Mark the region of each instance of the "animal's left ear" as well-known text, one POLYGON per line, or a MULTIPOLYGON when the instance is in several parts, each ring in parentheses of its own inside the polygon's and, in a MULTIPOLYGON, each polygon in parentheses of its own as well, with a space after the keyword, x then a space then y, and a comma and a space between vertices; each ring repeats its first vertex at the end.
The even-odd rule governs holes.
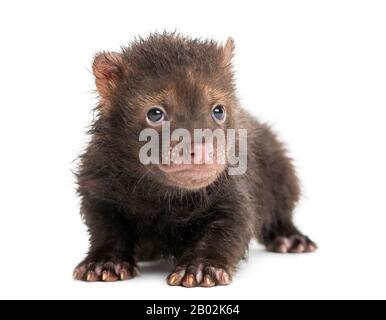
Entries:
POLYGON ((231 64, 235 49, 235 43, 233 39, 234 38, 229 37, 226 42, 223 48, 224 57, 223 60, 224 66, 228 66, 231 64))

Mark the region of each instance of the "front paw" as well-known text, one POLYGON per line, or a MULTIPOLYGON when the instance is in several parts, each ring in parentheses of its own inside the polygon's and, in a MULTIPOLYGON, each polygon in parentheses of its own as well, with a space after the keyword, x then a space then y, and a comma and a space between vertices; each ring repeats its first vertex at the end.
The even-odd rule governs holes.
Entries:
POLYGON ((137 267, 133 264, 123 261, 107 261, 91 262, 87 261, 79 264, 75 269, 73 275, 74 279, 77 280, 89 282, 104 281, 104 282, 123 281, 131 279, 135 277, 139 274, 137 267))
POLYGON ((231 282, 231 276, 229 272, 224 268, 215 267, 211 264, 205 264, 201 263, 199 264, 192 264, 185 266, 177 266, 173 273, 168 276, 167 283, 171 286, 182 286, 188 288, 199 287, 197 286, 206 287, 213 287, 219 285, 229 285, 231 282))

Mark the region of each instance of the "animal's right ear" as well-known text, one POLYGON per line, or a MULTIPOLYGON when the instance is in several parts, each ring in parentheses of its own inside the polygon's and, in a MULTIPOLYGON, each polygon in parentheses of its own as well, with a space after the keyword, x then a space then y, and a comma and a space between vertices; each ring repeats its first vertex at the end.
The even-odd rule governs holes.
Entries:
POLYGON ((121 54, 113 52, 107 52, 105 53, 100 53, 95 56, 92 68, 96 83, 97 90, 99 94, 102 99, 107 100, 110 96, 111 92, 115 89, 118 83, 124 76, 123 59, 121 54))
POLYGON ((223 65, 226 66, 230 66, 234 55, 235 47, 235 42, 233 38, 229 37, 226 42, 223 48, 223 54, 224 56, 223 61, 223 65))

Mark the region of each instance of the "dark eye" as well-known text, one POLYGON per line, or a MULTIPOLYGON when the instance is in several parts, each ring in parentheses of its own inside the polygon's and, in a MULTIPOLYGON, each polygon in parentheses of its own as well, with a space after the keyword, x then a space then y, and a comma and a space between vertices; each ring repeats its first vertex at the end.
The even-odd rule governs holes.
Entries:
POLYGON ((221 122, 225 120, 226 113, 225 110, 224 106, 220 105, 215 105, 212 111, 213 116, 214 120, 219 121, 221 122))
POLYGON ((148 111, 147 116, 148 120, 153 123, 158 123, 162 122, 165 118, 165 114, 163 110, 159 108, 155 107, 157 108, 152 108, 152 109, 148 111))

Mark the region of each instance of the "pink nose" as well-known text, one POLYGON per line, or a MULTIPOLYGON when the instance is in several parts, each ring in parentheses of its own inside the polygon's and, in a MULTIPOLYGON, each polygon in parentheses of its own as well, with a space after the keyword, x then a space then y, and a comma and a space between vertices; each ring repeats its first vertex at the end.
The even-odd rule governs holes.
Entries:
POLYGON ((204 143, 195 143, 197 144, 192 144, 191 151, 191 160, 193 164, 209 164, 213 163, 213 146, 212 144, 204 143))

